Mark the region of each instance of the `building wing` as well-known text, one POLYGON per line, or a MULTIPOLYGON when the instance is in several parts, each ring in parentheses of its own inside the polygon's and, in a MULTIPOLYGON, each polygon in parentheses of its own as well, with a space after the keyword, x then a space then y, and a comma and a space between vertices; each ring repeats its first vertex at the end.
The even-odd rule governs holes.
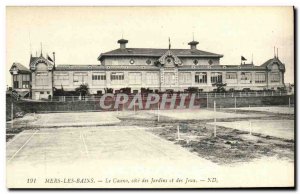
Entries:
POLYGON ((16 73, 24 73, 26 74, 27 73, 31 73, 31 72, 28 68, 24 66, 20 63, 15 62, 15 64, 14 62, 10 69, 10 71, 13 75, 14 71, 16 75, 16 73))

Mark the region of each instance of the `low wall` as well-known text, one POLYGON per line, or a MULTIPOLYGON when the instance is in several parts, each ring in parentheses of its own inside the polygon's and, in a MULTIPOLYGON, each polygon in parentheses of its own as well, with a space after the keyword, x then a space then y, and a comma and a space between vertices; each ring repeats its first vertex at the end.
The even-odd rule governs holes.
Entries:
POLYGON ((290 95, 286 96, 276 96, 256 97, 241 97, 227 98, 229 97, 223 98, 214 98, 208 99, 208 106, 212 108, 213 108, 214 100, 216 103, 218 108, 220 106, 226 108, 235 107, 235 102, 236 100, 236 105, 237 107, 241 107, 256 106, 265 106, 284 105, 289 105, 289 99, 292 106, 294 103, 294 97, 293 95, 290 95))
MULTIPOLYGON (((237 107, 260 106, 289 105, 289 100, 292 105, 294 104, 294 98, 293 94, 288 96, 277 96, 255 97, 227 97, 207 98, 196 98, 193 104, 202 108, 206 108, 208 104, 209 108, 213 108, 214 100, 218 107, 227 108, 234 107, 236 102, 237 107)), ((16 106, 26 113, 31 112, 58 112, 81 111, 99 111, 116 110, 114 107, 114 101, 109 100, 104 102, 107 106, 108 105, 112 104, 112 108, 104 110, 101 107, 99 101, 87 101, 65 102, 51 102, 45 101, 46 102, 23 101, 15 101, 16 106)), ((128 110, 129 102, 123 105, 119 105, 117 109, 120 110, 128 110)), ((130 110, 136 109, 134 110, 145 109, 146 100, 142 100, 143 107, 141 108, 137 105, 130 110)), ((149 109, 157 109, 158 104, 152 104, 149 109)), ((189 97, 184 101, 187 108, 190 101, 189 97)), ((175 103, 175 108, 179 105, 180 101, 178 98, 175 103)), ((166 103, 165 109, 170 109, 170 103, 166 103)))

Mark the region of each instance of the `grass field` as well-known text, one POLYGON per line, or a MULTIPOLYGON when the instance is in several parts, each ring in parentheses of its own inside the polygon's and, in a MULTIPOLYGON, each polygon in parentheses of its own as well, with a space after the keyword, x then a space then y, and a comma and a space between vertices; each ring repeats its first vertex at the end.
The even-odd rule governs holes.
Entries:
MULTIPOLYGON (((249 133, 261 134, 271 136, 288 139, 294 139, 294 121, 292 120, 247 120, 249 121, 245 121, 225 122, 216 122, 216 125, 219 126, 235 129, 245 131, 249 133)), ((213 123, 207 123, 213 125, 215 124, 213 123)))
MULTIPOLYGON (((208 109, 194 109, 190 110, 186 109, 181 109, 183 110, 160 110, 158 114, 162 116, 177 120, 207 120, 216 118, 219 119, 239 118, 243 118, 260 117, 267 116, 264 114, 251 114, 253 113, 246 114, 226 113, 228 112, 219 111, 215 112, 211 109, 207 110, 208 109)), ((155 114, 157 114, 157 112, 150 111, 150 113, 155 114)))

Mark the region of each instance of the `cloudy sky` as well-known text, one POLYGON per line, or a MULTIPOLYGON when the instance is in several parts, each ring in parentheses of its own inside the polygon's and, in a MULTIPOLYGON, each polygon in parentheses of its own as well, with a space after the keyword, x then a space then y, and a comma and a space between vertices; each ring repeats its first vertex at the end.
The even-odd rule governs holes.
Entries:
POLYGON ((99 64, 97 58, 101 52, 106 52, 119 47, 117 40, 123 37, 129 40, 127 47, 158 48, 168 48, 168 37, 170 37, 172 48, 189 48, 187 43, 192 40, 194 32, 195 40, 199 41, 198 49, 225 55, 221 60, 221 64, 232 65, 240 64, 241 54, 251 62, 252 53, 255 65, 259 65, 274 56, 274 46, 278 47, 279 53, 279 58, 286 66, 285 81, 294 83, 293 20, 293 7, 237 7, 233 8, 211 7, 8 7, 6 11, 6 42, 7 48, 6 69, 7 73, 6 80, 10 86, 11 79, 8 71, 13 62, 19 62, 28 67, 30 54, 40 53, 42 41, 44 55, 56 51, 56 64, 99 64))

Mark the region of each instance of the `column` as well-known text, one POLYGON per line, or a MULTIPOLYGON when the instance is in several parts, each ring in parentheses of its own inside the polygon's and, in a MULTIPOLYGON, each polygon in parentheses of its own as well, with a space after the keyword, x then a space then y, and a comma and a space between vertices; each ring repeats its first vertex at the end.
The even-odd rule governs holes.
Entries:
POLYGON ((207 91, 212 91, 213 89, 212 85, 211 84, 211 71, 209 71, 205 72, 207 73, 207 89, 208 87, 207 91))

